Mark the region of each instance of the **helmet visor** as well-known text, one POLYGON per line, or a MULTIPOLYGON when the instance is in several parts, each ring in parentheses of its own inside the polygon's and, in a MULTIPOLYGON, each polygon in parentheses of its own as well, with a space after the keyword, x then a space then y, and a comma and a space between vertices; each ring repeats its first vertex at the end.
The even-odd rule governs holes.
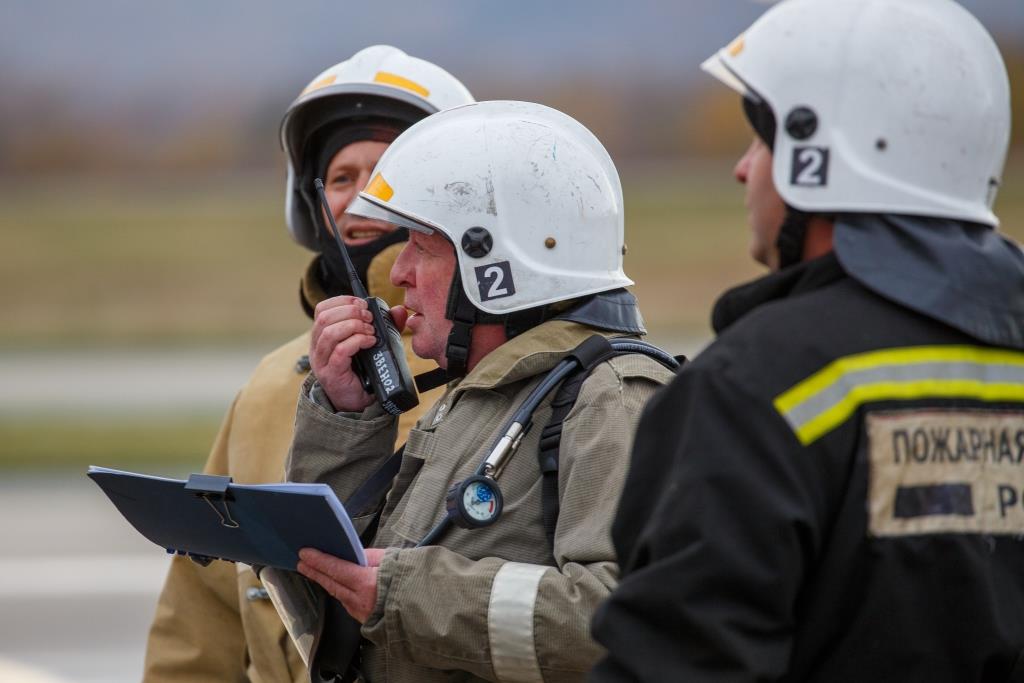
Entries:
POLYGON ((389 223, 428 235, 439 229, 442 234, 446 234, 444 230, 424 219, 395 211, 390 208, 379 203, 371 196, 361 192, 352 202, 346 210, 348 214, 381 221, 389 223))
POLYGON ((725 64, 720 52, 713 55, 702 63, 700 68, 734 90, 745 96, 756 96, 742 80, 725 64))

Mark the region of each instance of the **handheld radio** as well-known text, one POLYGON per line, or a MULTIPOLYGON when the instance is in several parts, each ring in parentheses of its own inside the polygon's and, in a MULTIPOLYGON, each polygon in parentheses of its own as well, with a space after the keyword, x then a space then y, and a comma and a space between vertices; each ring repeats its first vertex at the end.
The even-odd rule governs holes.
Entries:
POLYGON ((322 179, 316 178, 314 185, 326 214, 333 234, 344 261, 353 295, 365 300, 372 315, 376 341, 373 347, 359 351, 354 358, 354 369, 361 380, 365 391, 374 394, 384 409, 390 414, 397 415, 414 407, 419 403, 414 380, 407 363, 401 336, 391 317, 388 304, 379 297, 371 297, 356 272, 335 221, 325 194, 322 179))

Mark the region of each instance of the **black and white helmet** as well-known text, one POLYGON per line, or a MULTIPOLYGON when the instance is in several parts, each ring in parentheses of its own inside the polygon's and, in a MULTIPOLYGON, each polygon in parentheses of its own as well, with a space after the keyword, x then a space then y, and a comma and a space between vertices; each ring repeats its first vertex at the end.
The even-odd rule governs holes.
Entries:
POLYGON ((376 45, 361 50, 350 58, 327 69, 312 80, 288 108, 280 127, 281 144, 288 158, 285 206, 286 223, 293 240, 310 249, 319 252, 320 246, 316 236, 316 199, 312 191, 312 179, 324 169, 314 168, 325 135, 337 136, 349 128, 353 140, 371 137, 373 128, 384 122, 401 130, 433 113, 475 101, 466 87, 448 72, 432 63, 410 56, 392 46, 376 45))

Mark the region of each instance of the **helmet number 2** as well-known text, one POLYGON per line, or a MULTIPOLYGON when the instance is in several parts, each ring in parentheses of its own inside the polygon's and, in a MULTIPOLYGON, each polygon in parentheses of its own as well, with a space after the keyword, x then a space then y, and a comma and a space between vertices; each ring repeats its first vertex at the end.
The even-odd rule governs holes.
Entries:
POLYGON ((495 263, 476 267, 475 271, 481 302, 514 295, 516 291, 511 272, 510 264, 507 260, 495 263))
POLYGON ((797 146, 793 150, 793 155, 791 167, 791 185, 822 187, 828 185, 829 148, 823 147, 797 146))

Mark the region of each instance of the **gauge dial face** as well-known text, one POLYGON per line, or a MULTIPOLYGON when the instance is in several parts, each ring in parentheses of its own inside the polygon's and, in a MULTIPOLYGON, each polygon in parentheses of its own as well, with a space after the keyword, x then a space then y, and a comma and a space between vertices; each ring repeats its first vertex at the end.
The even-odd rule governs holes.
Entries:
POLYGON ((480 481, 473 481, 466 486, 463 493, 463 507, 467 516, 481 522, 491 520, 496 510, 496 504, 494 492, 486 482, 480 481))

